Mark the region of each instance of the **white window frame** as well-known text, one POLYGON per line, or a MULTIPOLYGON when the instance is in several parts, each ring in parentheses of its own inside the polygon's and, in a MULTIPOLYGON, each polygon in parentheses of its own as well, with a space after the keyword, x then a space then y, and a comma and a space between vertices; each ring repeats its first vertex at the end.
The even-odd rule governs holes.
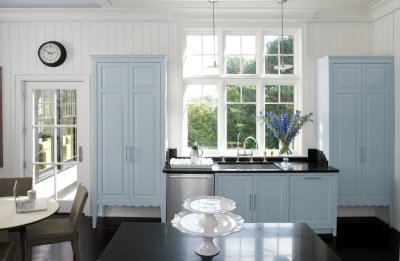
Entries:
MULTIPOLYGON (((256 112, 264 111, 264 85, 294 85, 294 110, 302 110, 301 98, 302 90, 302 82, 300 66, 301 62, 301 29, 285 29, 285 35, 292 35, 294 39, 294 74, 277 75, 265 74, 264 61, 264 35, 280 35, 280 29, 263 30, 265 29, 253 30, 240 29, 236 30, 228 29, 221 29, 216 31, 217 38, 217 42, 219 53, 216 58, 220 73, 216 75, 184 75, 182 82, 182 98, 188 84, 215 84, 218 88, 218 149, 204 151, 204 156, 236 156, 236 150, 226 148, 226 142, 227 114, 226 107, 226 86, 231 84, 238 85, 257 85, 256 112), (252 35, 256 35, 256 74, 226 74, 225 35, 239 35, 243 36, 252 35)), ((188 133, 187 124, 187 115, 185 115, 185 104, 182 104, 182 144, 180 149, 182 156, 190 156, 190 148, 186 146, 188 141, 187 137, 188 133)), ((256 125, 256 138, 259 145, 259 149, 254 151, 256 156, 262 156, 265 148, 265 125, 261 123, 256 125)), ((186 40, 186 35, 210 35, 209 29, 188 29, 183 30, 182 37, 182 58, 185 54, 186 40)), ((295 149, 292 154, 299 155, 302 151, 302 134, 296 137, 294 143, 295 149)), ((273 151, 274 155, 278 155, 278 150, 273 151)))

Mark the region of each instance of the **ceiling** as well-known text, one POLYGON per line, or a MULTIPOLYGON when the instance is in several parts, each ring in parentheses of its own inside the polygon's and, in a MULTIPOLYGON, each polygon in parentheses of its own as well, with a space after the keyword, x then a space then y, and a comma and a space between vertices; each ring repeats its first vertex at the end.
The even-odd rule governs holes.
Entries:
MULTIPOLYGON (((164 13, 171 17, 184 19, 195 18, 208 17, 211 4, 206 0, 0 0, 0 8, 80 8, 103 9, 124 9, 147 10, 154 10, 164 13)), ((400 0, 289 0, 284 4, 286 18, 296 20, 303 18, 308 19, 320 20, 329 19, 349 19, 370 20, 378 15, 383 10, 393 10, 394 5, 397 9, 400 5, 400 0)), ((280 6, 276 0, 219 0, 215 5, 216 14, 220 19, 236 17, 240 19, 251 18, 255 19, 260 18, 270 17, 275 19, 280 16, 280 6)))

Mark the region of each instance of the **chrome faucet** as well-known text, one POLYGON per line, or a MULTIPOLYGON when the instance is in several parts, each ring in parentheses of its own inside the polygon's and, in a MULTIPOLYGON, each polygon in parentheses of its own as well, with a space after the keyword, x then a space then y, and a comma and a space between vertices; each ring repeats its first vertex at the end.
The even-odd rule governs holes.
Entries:
MULTIPOLYGON (((240 155, 239 142, 240 132, 237 137, 237 158, 236 162, 239 162, 240 160, 240 156, 247 156, 246 146, 249 139, 253 140, 256 144, 256 149, 258 149, 258 143, 256 139, 254 137, 250 136, 246 137, 244 141, 243 146, 244 153, 240 155)), ((250 157, 250 162, 253 162, 253 148, 251 148, 250 157)))
MULTIPOLYGON (((256 145, 256 148, 254 149, 258 149, 258 144, 257 140, 253 137, 252 136, 248 136, 244 141, 244 155, 248 155, 246 153, 246 145, 248 140, 250 139, 254 141, 256 145)), ((253 148, 251 148, 250 157, 250 162, 253 162, 253 148)))

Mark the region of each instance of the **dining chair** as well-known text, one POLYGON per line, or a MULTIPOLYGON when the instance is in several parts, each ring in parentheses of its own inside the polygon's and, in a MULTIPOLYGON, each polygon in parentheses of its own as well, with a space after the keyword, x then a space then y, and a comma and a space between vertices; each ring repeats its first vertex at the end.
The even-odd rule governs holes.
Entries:
POLYGON ((33 224, 26 227, 25 256, 25 261, 31 261, 32 257, 32 249, 34 246, 57 243, 68 241, 71 242, 74 258, 76 261, 80 261, 79 250, 79 229, 83 211, 88 195, 86 187, 79 183, 77 190, 72 206, 69 217, 65 218, 49 218, 33 224))
MULTIPOLYGON (((18 195, 23 196, 27 196, 27 191, 32 189, 32 177, 17 177, 15 178, 0 178, 0 197, 9 197, 14 195, 13 190, 14 185, 16 180, 18 180, 18 195)), ((16 227, 18 228, 14 228, 7 230, 10 232, 18 232, 20 236, 20 240, 22 251, 22 256, 24 257, 25 232, 25 227, 16 227)))
POLYGON ((15 181, 18 180, 18 194, 21 196, 27 196, 27 191, 32 189, 32 177, 21 177, 17 178, 0 178, 0 197, 6 197, 13 196, 13 189, 15 181))
POLYGON ((0 242, 0 261, 14 261, 16 260, 16 256, 14 250, 14 243, 12 242, 0 242))

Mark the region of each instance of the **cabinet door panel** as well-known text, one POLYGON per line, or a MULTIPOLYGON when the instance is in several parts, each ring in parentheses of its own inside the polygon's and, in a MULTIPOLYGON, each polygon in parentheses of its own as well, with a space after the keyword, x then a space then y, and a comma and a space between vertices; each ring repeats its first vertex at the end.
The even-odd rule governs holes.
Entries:
POLYGON ((236 209, 232 211, 235 214, 239 215, 247 222, 252 222, 251 208, 252 192, 252 177, 246 176, 237 176, 239 175, 231 176, 224 175, 217 177, 217 184, 216 195, 231 199, 236 202, 236 209))
POLYGON ((130 130, 131 134, 133 151, 132 153, 133 171, 133 195, 136 199, 145 198, 150 201, 154 197, 159 197, 160 193, 160 180, 159 176, 162 168, 160 164, 161 160, 160 153, 154 153, 160 150, 161 146, 160 127, 161 129, 160 89, 160 83, 159 64, 146 63, 142 64, 140 63, 131 66, 133 88, 130 89, 130 112, 133 114, 130 116, 131 126, 130 130))
POLYGON ((331 143, 333 147, 333 155, 332 166, 338 168, 340 172, 338 184, 339 192, 339 206, 343 202, 353 202, 359 200, 360 196, 360 174, 361 168, 360 164, 361 150, 361 97, 360 99, 362 82, 361 77, 361 65, 355 64, 335 64, 333 67, 333 84, 334 94, 333 105, 334 109, 332 125, 333 131, 333 138, 331 143))
POLYGON ((160 138, 159 131, 160 127, 159 112, 159 102, 156 96, 152 93, 135 93, 133 100, 133 127, 132 131, 133 135, 133 156, 134 192, 134 196, 145 196, 156 195, 160 192, 156 189, 159 188, 159 173, 162 169, 160 165, 160 157, 159 153, 153 153, 160 149, 160 138))
POLYGON ((388 177, 390 162, 389 148, 390 136, 389 127, 391 123, 389 120, 390 115, 389 110, 389 87, 386 64, 378 64, 376 65, 364 65, 364 71, 363 108, 363 154, 362 161, 363 165, 362 172, 362 189, 361 193, 363 198, 372 204, 385 204, 389 199, 388 177))
POLYGON ((330 228, 334 227, 334 212, 336 207, 335 194, 336 187, 332 177, 319 176, 315 175, 308 176, 290 176, 290 207, 289 222, 306 222, 311 228, 330 228))
POLYGON ((288 222, 288 211, 287 207, 288 193, 288 180, 287 176, 265 176, 263 177, 253 177, 253 193, 254 197, 253 202, 254 206, 253 213, 253 222, 261 223, 274 222, 288 222))

